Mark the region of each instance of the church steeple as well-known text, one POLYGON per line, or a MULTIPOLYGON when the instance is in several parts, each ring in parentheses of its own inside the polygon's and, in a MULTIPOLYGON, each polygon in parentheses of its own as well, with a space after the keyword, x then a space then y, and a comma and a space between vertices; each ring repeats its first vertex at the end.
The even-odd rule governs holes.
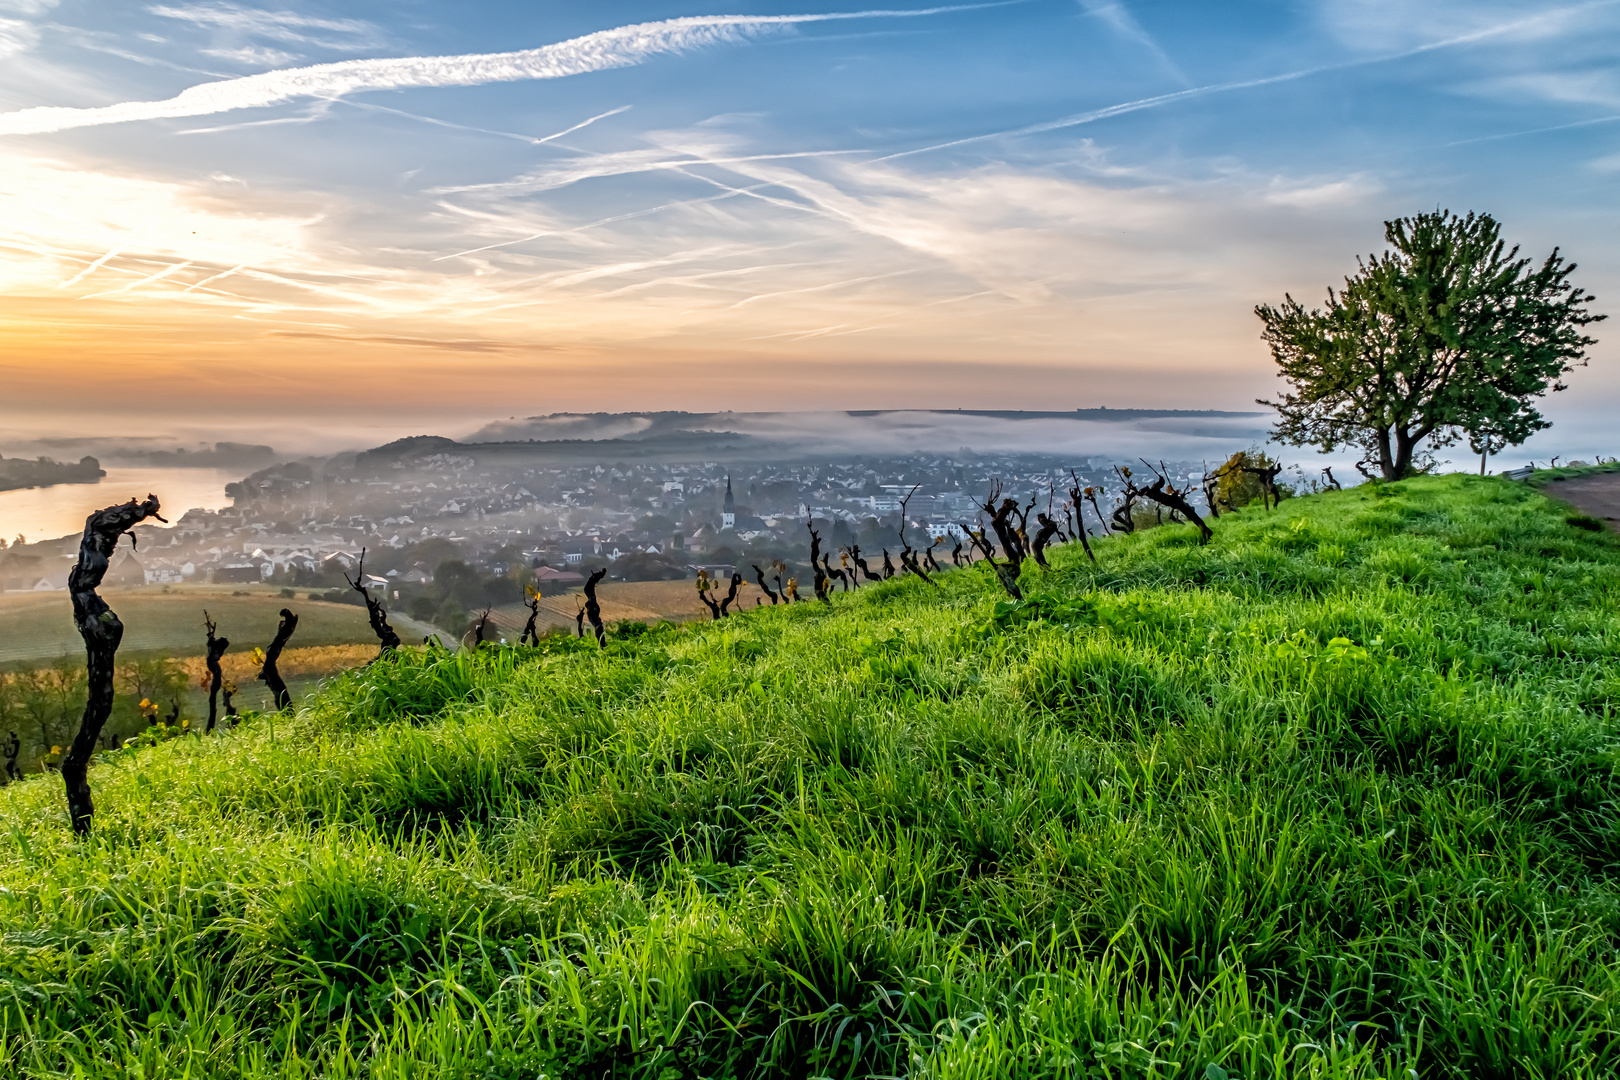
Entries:
POLYGON ((722 529, 732 529, 735 524, 735 501, 730 478, 728 473, 726 483, 726 488, 722 510, 722 529))

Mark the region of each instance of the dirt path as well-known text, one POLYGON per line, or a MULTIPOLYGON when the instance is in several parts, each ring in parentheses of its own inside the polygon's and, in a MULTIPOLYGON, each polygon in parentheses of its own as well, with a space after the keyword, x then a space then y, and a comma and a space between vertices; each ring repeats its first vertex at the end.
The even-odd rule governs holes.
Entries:
POLYGON ((1605 521, 1611 529, 1620 529, 1620 472, 1611 472, 1551 481, 1541 486, 1541 490, 1550 497, 1566 502, 1587 514, 1605 521))

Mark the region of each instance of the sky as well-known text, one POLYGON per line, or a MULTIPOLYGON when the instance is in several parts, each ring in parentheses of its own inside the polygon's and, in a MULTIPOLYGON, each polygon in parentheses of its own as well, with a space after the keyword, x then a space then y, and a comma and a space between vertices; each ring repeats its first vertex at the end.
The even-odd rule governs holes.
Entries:
MULTIPOLYGON (((1313 303, 1383 241, 1383 220, 1438 208, 1491 212, 1529 256, 1562 248, 1602 311, 1620 310, 1620 2, 1043 0, 946 6, 763 2, 277 3, 0 0, 0 440, 51 433, 227 438, 331 449, 424 430, 455 435, 494 419, 562 411, 1140 407, 1246 409, 1278 388, 1253 308, 1289 293, 1313 303)), ((1603 440, 1620 405, 1615 349, 1605 342, 1548 407, 1568 448, 1603 440)))

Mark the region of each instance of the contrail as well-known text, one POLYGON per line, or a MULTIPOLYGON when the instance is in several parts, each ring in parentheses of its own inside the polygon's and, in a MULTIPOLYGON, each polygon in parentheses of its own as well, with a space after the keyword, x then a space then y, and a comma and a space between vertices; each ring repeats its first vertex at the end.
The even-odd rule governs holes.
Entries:
POLYGON ((196 85, 169 99, 86 108, 42 106, 0 114, 0 135, 44 134, 113 123, 198 116, 272 105, 303 97, 332 98, 359 91, 418 87, 467 86, 498 82, 556 78, 639 64, 654 56, 734 42, 781 27, 831 20, 918 17, 999 6, 1020 0, 903 10, 878 9, 854 12, 773 16, 696 16, 617 27, 529 50, 501 53, 352 60, 275 71, 196 85))
POLYGON ((59 284, 57 288, 64 288, 76 284, 121 254, 121 249, 114 248, 92 262, 69 279, 59 284))
POLYGON ((1615 0, 1592 0, 1587 3, 1550 11, 1414 47, 1399 52, 1320 65, 1275 75, 1201 86, 1135 100, 1012 129, 970 136, 874 158, 873 162, 887 161, 992 139, 1036 134, 1090 123, 1187 99, 1286 83, 1330 72, 1392 62, 1497 37, 1538 23, 1590 9, 1614 6, 1615 0))

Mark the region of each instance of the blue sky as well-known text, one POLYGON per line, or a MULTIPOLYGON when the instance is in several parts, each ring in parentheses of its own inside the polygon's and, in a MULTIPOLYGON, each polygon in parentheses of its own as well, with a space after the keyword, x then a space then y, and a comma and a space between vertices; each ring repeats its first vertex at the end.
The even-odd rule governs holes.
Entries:
MULTIPOLYGON (((1530 255, 1561 245, 1605 308, 1620 286, 1615 185, 1620 176, 1620 3, 1210 3, 1049 0, 963 7, 804 4, 166 3, 0 0, 0 372, 12 388, 0 418, 17 428, 58 422, 72 408, 113 414, 145 387, 164 386, 175 430, 208 431, 221 411, 298 410, 315 422, 361 396, 378 428, 559 409, 1126 405, 1243 407, 1272 383, 1252 306, 1290 292, 1313 299, 1380 244, 1382 219, 1441 206, 1492 212, 1530 255), (63 384, 95 372, 90 399, 69 403, 63 384)), ((1620 383, 1602 345, 1557 412, 1589 427, 1620 403, 1620 383)))

